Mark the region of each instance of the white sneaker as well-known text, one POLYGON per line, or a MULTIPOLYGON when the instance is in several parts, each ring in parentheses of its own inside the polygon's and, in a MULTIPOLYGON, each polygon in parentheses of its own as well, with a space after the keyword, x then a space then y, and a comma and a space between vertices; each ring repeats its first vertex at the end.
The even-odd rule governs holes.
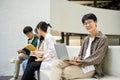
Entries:
POLYGON ((9 80, 19 80, 17 79, 14 77, 13 77, 9 80))

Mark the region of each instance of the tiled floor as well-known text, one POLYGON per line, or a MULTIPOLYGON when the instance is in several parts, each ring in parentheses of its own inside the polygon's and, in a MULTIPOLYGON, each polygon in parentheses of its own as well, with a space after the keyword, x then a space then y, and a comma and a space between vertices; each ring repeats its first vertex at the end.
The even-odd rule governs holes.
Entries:
MULTIPOLYGON (((13 76, 0 76, 0 80, 8 80, 13 76)), ((20 76, 18 80, 21 80, 21 76, 20 76)))

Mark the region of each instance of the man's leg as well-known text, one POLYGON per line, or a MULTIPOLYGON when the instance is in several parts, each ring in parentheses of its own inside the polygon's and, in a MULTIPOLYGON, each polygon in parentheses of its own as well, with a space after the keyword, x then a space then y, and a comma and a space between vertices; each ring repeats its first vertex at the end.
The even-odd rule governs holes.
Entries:
MULTIPOLYGON (((28 59, 29 56, 25 54, 21 53, 22 54, 19 54, 17 59, 15 63, 15 70, 13 78, 14 76, 14 78, 18 78, 20 68, 20 64, 21 64, 23 60, 28 59)), ((15 79, 10 79, 13 80, 15 79)))
POLYGON ((24 73, 21 80, 36 80, 34 77, 34 72, 37 70, 39 70, 41 63, 42 62, 32 62, 28 64, 24 73))
POLYGON ((66 63, 62 60, 57 60, 53 62, 51 69, 51 75, 50 80, 60 80, 63 72, 63 69, 68 66, 70 65, 66 63), (54 75, 53 76, 53 74, 54 74, 54 75))
POLYGON ((95 72, 96 71, 92 71, 85 74, 84 72, 83 74, 82 67, 81 66, 77 66, 71 65, 69 66, 65 68, 64 68, 62 77, 66 78, 64 79, 68 79, 81 78, 89 78, 93 76, 95 72))

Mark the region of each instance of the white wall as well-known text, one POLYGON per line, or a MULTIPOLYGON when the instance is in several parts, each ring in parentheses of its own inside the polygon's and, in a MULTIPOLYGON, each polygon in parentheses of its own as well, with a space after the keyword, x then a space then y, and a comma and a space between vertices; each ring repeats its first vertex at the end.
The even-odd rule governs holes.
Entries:
POLYGON ((50 0, 0 0, 0 76, 3 75, 11 75, 13 74, 14 66, 9 63, 9 60, 13 57, 17 55, 17 50, 22 48, 26 43, 27 42, 26 37, 23 33, 22 31, 24 27, 28 25, 33 27, 34 29, 38 23, 39 22, 42 20, 44 20, 48 22, 50 22, 50 0))
POLYGON ((54 30, 62 31, 65 32, 69 32, 76 33, 85 34, 87 33, 81 21, 81 20, 83 16, 84 15, 88 13, 92 13, 96 14, 96 15, 98 19, 98 25, 97 25, 99 29, 100 30, 104 33, 110 35, 120 35, 120 11, 111 10, 103 9, 96 8, 85 6, 80 5, 75 3, 71 3, 70 1, 64 0, 51 0, 51 22, 54 28, 54 30))

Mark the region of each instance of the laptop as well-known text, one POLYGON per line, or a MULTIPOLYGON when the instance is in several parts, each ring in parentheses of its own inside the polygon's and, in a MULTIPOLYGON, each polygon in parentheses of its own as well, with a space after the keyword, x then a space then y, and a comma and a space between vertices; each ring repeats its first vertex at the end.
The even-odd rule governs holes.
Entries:
POLYGON ((69 60, 70 60, 67 50, 66 45, 64 44, 54 44, 57 55, 58 59, 69 60))
POLYGON ((57 55, 58 59, 61 59, 66 61, 79 62, 77 63, 81 62, 80 63, 82 62, 78 60, 79 61, 75 61, 71 60, 68 54, 67 49, 65 44, 54 44, 57 55))

